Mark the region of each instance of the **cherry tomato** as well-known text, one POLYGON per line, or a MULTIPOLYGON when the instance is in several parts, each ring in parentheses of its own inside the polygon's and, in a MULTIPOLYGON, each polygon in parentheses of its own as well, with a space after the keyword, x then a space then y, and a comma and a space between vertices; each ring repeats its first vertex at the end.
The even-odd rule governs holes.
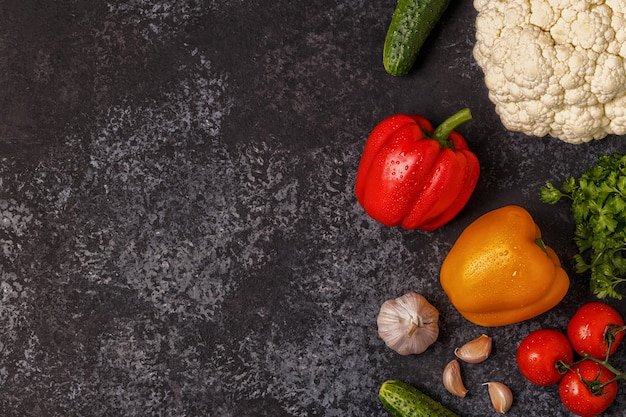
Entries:
POLYGON ((582 417, 593 417, 598 415, 608 408, 614 400, 616 396, 618 388, 617 381, 613 381, 601 389, 599 389, 596 396, 581 378, 587 381, 592 381, 597 380, 600 384, 605 383, 614 378, 614 374, 601 365, 590 360, 584 360, 568 370, 561 380, 558 387, 559 395, 564 406, 573 413, 582 417))
POLYGON ((562 375, 556 365, 560 361, 570 364, 573 359, 573 350, 566 336, 562 333, 558 331, 550 329, 540 329, 532 332, 525 337, 520 344, 517 350, 516 357, 518 367, 525 378, 534 384, 542 386, 547 386, 555 384, 561 379, 562 375))
MULTIPOLYGON (((619 312, 607 304, 600 302, 592 302, 584 305, 573 315, 567 327, 567 335, 574 349, 577 353, 582 355, 583 351, 592 356, 599 359, 605 359, 608 348, 605 338, 605 333, 609 325, 624 326, 624 322, 619 312)), ((612 355, 624 337, 624 331, 619 331, 615 336, 610 353, 612 355)))

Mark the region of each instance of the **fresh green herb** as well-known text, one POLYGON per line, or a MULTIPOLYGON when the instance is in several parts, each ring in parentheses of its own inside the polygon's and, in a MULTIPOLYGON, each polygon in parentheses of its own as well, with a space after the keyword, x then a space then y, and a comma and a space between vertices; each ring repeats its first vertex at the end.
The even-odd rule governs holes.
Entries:
POLYGON ((622 299, 622 294, 615 288, 621 283, 626 281, 626 155, 616 154, 598 156, 597 165, 588 169, 577 179, 570 177, 566 179, 560 190, 548 182, 540 191, 540 200, 546 203, 554 204, 564 197, 571 200, 571 210, 575 223, 574 240, 580 252, 574 256, 576 272, 580 274, 590 272, 590 290, 600 299, 608 297, 622 299))

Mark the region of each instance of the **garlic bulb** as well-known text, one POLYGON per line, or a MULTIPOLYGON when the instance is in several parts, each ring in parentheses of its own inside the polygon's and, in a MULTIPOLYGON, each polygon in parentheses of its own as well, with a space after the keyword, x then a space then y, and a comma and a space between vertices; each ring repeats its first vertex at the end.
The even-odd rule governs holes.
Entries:
POLYGON ((476 364, 482 362, 488 358, 492 349, 492 338, 484 334, 468 342, 459 348, 455 349, 455 355, 460 359, 468 363, 476 364))
POLYGON ((489 382, 482 384, 488 386, 488 390, 491 401, 494 408, 496 412, 504 414, 509 410, 512 404, 513 400, 513 395, 509 387, 504 384, 500 382, 489 382))
POLYGON ((468 390, 464 385, 461 376, 460 364, 455 358, 448 363, 444 369, 443 374, 443 384, 447 391, 454 395, 459 397, 464 398, 468 392, 468 390))
POLYGON ((377 319, 378 333, 388 347, 402 355, 417 354, 424 352, 438 338, 439 332, 438 322, 439 314, 438 310, 421 295, 414 292, 410 292, 398 298, 385 301, 382 305, 377 319))

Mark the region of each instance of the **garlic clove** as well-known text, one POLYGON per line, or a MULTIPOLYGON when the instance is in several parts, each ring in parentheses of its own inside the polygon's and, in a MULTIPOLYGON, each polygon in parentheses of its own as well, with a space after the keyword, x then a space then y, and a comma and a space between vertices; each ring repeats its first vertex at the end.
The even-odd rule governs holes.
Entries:
POLYGON ((468 363, 473 363, 473 364, 482 362, 488 358, 491 353, 492 347, 492 338, 484 334, 475 339, 468 342, 459 348, 456 348, 454 352, 458 358, 468 363))
POLYGON ((488 390, 491 402, 496 412, 504 414, 509 410, 512 404, 513 400, 513 396, 512 392, 509 387, 504 384, 500 382, 489 382, 482 384, 488 386, 488 390))
POLYGON ((443 374, 443 384, 447 391, 456 396, 463 398, 467 395, 468 389, 464 385, 462 380, 460 367, 459 363, 455 358, 448 363, 444 369, 443 374))

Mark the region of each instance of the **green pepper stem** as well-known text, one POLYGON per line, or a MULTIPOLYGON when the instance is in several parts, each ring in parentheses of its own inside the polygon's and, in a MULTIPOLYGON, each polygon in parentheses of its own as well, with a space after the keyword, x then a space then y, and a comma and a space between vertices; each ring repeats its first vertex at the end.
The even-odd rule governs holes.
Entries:
POLYGON ((450 133, 456 129, 459 125, 472 119, 472 116, 469 108, 464 108, 448 118, 441 123, 435 130, 432 134, 431 137, 436 140, 443 147, 452 147, 448 140, 450 133))
POLYGON ((535 242, 547 255, 547 250, 545 245, 542 239, 541 238, 537 238, 536 237, 535 242))

